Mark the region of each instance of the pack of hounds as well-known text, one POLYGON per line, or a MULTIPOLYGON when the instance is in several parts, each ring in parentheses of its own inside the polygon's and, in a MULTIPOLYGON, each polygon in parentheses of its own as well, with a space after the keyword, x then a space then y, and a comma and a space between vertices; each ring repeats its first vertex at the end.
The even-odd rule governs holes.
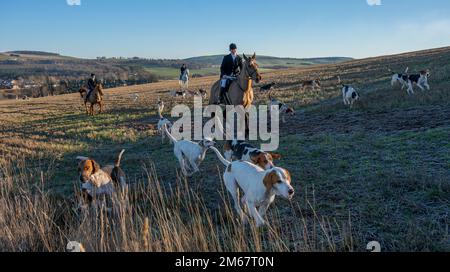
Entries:
MULTIPOLYGON (((172 122, 163 116, 165 106, 162 100, 158 98, 157 107, 159 120, 157 125, 157 129, 163 144, 168 137, 173 147, 173 152, 177 160, 182 174, 188 178, 201 171, 201 165, 205 160, 208 151, 212 151, 224 167, 223 180, 225 186, 232 198, 235 209, 241 221, 247 225, 250 216, 259 228, 266 224, 265 214, 277 196, 291 201, 295 193, 290 172, 286 169, 276 165, 276 161, 281 160, 281 154, 266 152, 244 141, 226 141, 223 147, 223 153, 216 148, 216 143, 211 139, 205 138, 198 142, 187 140, 177 140, 172 134, 172 122), (241 190, 243 197, 239 198, 241 190)), ((77 157, 79 178, 82 194, 80 206, 84 207, 92 205, 96 200, 113 197, 114 194, 127 192, 128 184, 125 173, 121 168, 121 160, 125 150, 122 150, 115 163, 101 167, 99 163, 88 157, 77 157)), ((391 82, 392 86, 399 84, 410 94, 414 93, 413 87, 417 86, 423 91, 431 89, 428 83, 430 73, 427 69, 417 74, 408 74, 408 67, 404 73, 393 73, 391 82)), ((261 92, 269 92, 270 106, 279 108, 283 122, 286 122, 285 117, 295 115, 294 109, 274 98, 270 93, 276 87, 274 82, 261 87, 261 92)), ((342 84, 339 76, 338 82, 342 87, 343 103, 352 107, 361 97, 352 85, 342 84)), ((301 82, 301 89, 310 88, 314 89, 321 88, 320 79, 301 82)), ((207 92, 201 91, 196 94, 204 96, 207 92)), ((223 130, 223 126, 218 118, 219 128, 223 130)), ((184 95, 173 93, 175 97, 184 95)))

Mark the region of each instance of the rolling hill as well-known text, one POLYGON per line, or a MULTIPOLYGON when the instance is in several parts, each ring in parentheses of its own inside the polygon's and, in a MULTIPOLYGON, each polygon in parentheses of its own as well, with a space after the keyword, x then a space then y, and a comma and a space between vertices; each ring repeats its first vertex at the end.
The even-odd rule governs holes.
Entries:
MULTIPOLYGON (((59 78, 68 77, 83 79, 92 72, 103 78, 127 78, 137 73, 143 73, 147 72, 153 74, 156 80, 176 79, 179 74, 179 68, 182 63, 187 63, 190 69, 192 74, 198 77, 203 76, 214 75, 218 73, 217 65, 220 65, 223 55, 190 58, 182 60, 168 60, 133 58, 111 58, 83 59, 66 56, 62 56, 56 53, 52 53, 36 51, 12 51, 0 54, 0 79, 5 79, 10 78, 14 79, 20 77, 25 78, 29 77, 50 76, 59 78)), ((263 70, 269 70, 308 66, 318 64, 335 63, 343 61, 350 60, 350 58, 327 58, 305 59, 280 58, 261 56, 259 61, 263 70)))

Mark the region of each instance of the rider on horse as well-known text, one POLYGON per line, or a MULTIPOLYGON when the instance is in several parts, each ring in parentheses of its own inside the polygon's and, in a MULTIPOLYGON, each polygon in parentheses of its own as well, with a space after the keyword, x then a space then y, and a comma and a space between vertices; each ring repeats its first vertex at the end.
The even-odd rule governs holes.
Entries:
POLYGON ((232 43, 229 48, 230 48, 230 54, 224 57, 222 63, 221 68, 221 72, 220 79, 221 77, 220 88, 220 104, 225 104, 225 95, 231 83, 231 80, 239 75, 243 67, 243 62, 241 57, 237 53, 237 48, 236 44, 232 43))
POLYGON ((95 89, 97 84, 96 81, 96 75, 92 73, 90 78, 89 79, 87 84, 88 90, 88 92, 86 96, 86 99, 88 99, 90 95, 95 89))
POLYGON ((180 80, 182 80, 185 73, 187 69, 187 65, 185 64, 183 64, 180 69, 181 73, 180 74, 180 80))

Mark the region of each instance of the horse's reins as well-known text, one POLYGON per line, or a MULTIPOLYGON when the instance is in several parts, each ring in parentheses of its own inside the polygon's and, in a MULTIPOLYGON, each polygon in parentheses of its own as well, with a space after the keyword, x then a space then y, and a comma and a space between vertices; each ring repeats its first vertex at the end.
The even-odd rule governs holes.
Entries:
MULTIPOLYGON (((241 79, 237 77, 228 77, 228 79, 235 79, 237 82, 238 87, 244 92, 248 92, 252 86, 253 78, 254 75, 258 73, 255 70, 252 74, 252 75, 249 74, 248 69, 246 66, 245 69, 246 67, 245 72, 246 72, 248 76, 247 75, 248 84, 247 89, 244 89, 241 84, 241 79)), ((228 99, 228 104, 231 104, 231 99, 229 98, 228 93, 225 94, 227 101, 228 99)))
POLYGON ((252 85, 253 77, 256 73, 256 71, 252 73, 252 74, 251 76, 248 72, 248 68, 246 67, 245 71, 248 75, 247 79, 248 81, 248 86, 246 90, 244 89, 240 83, 240 79, 237 84, 238 84, 239 88, 243 91, 246 92, 250 89, 252 85))

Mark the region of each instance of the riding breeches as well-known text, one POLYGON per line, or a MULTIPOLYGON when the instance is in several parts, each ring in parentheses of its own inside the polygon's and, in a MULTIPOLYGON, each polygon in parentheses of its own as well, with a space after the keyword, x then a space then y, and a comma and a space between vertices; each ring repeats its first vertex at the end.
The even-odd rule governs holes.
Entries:
POLYGON ((221 79, 221 86, 222 88, 226 88, 227 87, 228 79, 221 79))

